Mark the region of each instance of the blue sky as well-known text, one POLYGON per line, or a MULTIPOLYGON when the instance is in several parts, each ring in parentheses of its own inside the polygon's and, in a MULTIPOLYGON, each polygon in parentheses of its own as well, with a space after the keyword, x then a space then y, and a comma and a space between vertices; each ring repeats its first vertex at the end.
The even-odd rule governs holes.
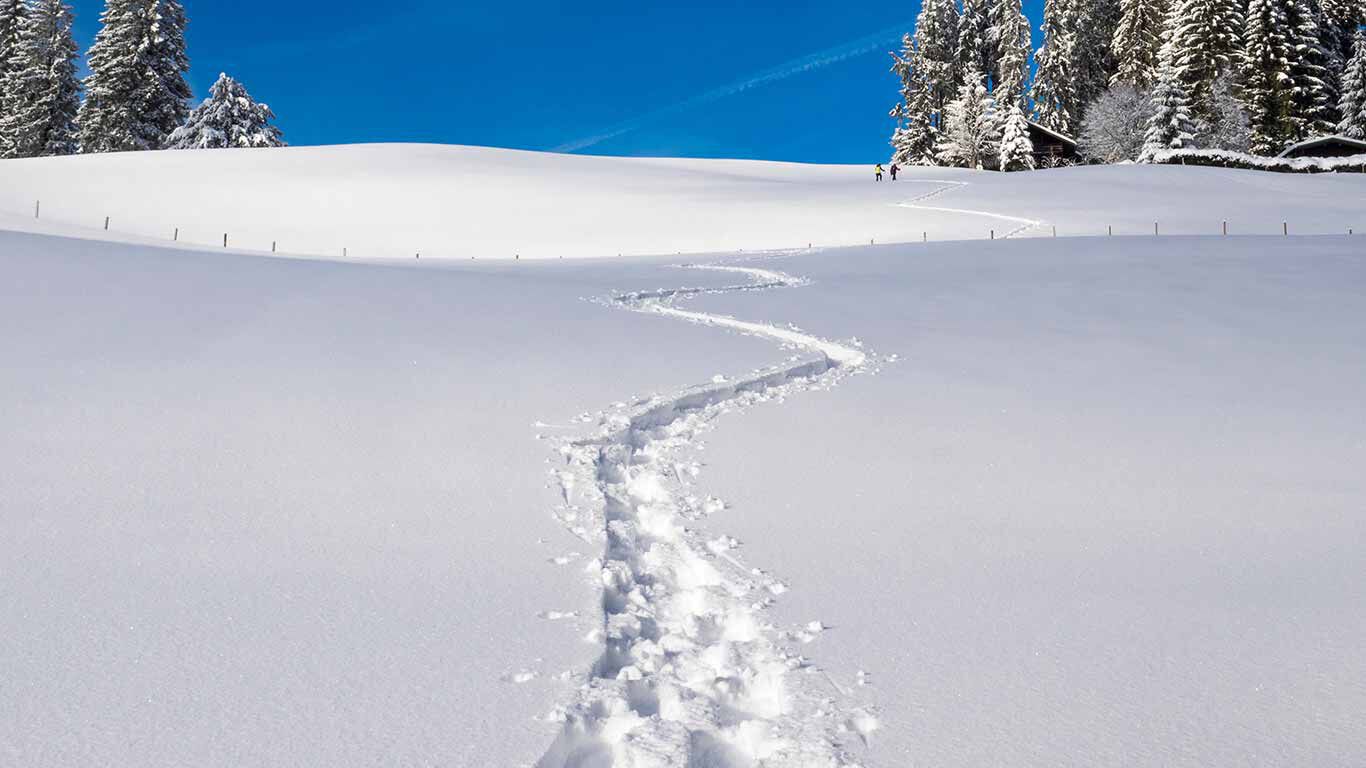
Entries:
MULTIPOLYGON (((604 0, 587 4, 538 0, 468 4, 430 0, 390 0, 382 3, 311 0, 184 0, 190 19, 191 86, 202 96, 220 71, 227 71, 275 109, 287 140, 294 144, 414 141, 547 149, 577 145, 628 123, 630 130, 577 151, 602 154, 756 158, 821 162, 865 162, 884 158, 891 125, 885 114, 896 99, 897 84, 888 71, 891 42, 860 54, 881 31, 910 28, 920 4, 861 0, 758 2, 604 0), (837 61, 741 90, 733 87, 821 51, 837 61)), ((96 31, 103 0, 74 0, 79 42, 86 47, 96 31)), ((1026 7, 1036 27, 1039 9, 1026 7)))

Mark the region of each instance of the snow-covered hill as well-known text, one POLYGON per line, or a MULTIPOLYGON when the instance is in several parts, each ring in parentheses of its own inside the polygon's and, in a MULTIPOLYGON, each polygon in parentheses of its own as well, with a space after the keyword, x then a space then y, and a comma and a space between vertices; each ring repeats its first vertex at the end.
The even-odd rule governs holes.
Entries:
POLYGON ((920 170, 877 186, 866 169, 737 162, 587 158, 464 148, 377 146, 250 152, 183 152, 0 163, 0 627, 0 765, 381 765, 749 768, 932 765, 1348 765, 1366 762, 1361 611, 1366 375, 1366 235, 1366 176, 1295 177, 1181 167, 1091 168, 1009 175, 920 170), (726 253, 512 263, 500 260, 708 250, 726 253), (332 259, 268 258, 221 247, 222 228, 240 248, 295 251, 332 259))
POLYGON ((1284 221, 1295 234, 1341 233, 1366 228, 1361 206, 1362 176, 1288 176, 1216 169, 1147 166, 1088 168, 1009 175, 937 169, 908 169, 898 182, 873 183, 872 168, 735 161, 598 158, 480 148, 421 145, 360 146, 119 154, 9 161, 0 166, 0 214, 6 227, 74 235, 222 247, 225 233, 232 248, 351 258, 560 258, 684 253, 901 242, 1001 236, 1019 226, 1018 216, 1046 224, 1023 234, 1119 234, 1151 234, 1156 221, 1165 234, 1218 234, 1226 220, 1232 233, 1280 233, 1284 221), (941 179, 970 185, 941 200, 941 179), (904 206, 927 194, 925 210, 904 206))

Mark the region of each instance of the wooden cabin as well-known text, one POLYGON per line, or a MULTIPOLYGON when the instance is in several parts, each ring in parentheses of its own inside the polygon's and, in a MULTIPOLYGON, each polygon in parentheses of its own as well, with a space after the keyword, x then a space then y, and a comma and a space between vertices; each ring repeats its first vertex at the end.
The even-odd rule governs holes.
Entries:
POLYGON ((1034 157, 1038 167, 1043 168, 1077 163, 1079 155, 1077 142, 1072 138, 1051 130, 1031 120, 1028 125, 1028 132, 1034 148, 1034 157))
POLYGON ((1316 137, 1290 146, 1277 157, 1289 159, 1302 158, 1330 158, 1343 157, 1366 154, 1366 141, 1355 139, 1340 135, 1316 137))

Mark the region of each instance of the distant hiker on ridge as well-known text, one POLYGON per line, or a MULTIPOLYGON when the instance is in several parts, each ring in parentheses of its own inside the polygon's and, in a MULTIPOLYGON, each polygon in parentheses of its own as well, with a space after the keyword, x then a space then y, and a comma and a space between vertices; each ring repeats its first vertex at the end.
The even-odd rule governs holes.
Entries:
POLYGON ((878 182, 883 181, 883 175, 884 171, 882 166, 880 163, 875 166, 875 177, 878 182))

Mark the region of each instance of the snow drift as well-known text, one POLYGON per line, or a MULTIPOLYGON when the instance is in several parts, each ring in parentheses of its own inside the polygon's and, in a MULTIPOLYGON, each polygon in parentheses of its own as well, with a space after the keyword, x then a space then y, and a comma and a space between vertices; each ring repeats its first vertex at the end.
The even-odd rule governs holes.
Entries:
POLYGON ((1341 233, 1364 226, 1361 178, 1296 178, 1237 170, 1161 167, 1095 167, 1013 174, 908 168, 899 181, 876 184, 869 167, 827 166, 743 161, 603 158, 436 145, 363 145, 252 150, 175 151, 6 161, 0 165, 0 218, 6 228, 101 238, 222 248, 225 234, 230 248, 340 258, 560 258, 726 251, 956 239, 989 239, 992 229, 1014 229, 979 213, 992 212, 1040 221, 1044 226, 1020 234, 1151 234, 1155 220, 1166 234, 1217 234, 1226 220, 1234 233, 1277 233, 1283 220, 1297 233, 1341 233), (941 188, 944 180, 969 184, 953 194, 951 210, 890 210, 900 204, 941 188))
POLYGON ((1182 167, 1087 168, 1009 175, 918 169, 878 186, 865 169, 740 162, 585 158, 466 148, 378 146, 120 155, 0 163, 0 230, 0 260, 0 625, 0 762, 34 766, 137 765, 759 766, 1057 764, 1362 764, 1361 709, 1361 520, 1363 239, 1278 234, 1362 230, 1363 176, 1288 176, 1182 167), (493 259, 708 250, 705 256, 508 263, 493 259), (1164 234, 1275 233, 1278 237, 1038 238, 1074 234, 1150 235, 1157 220, 1164 234), (259 258, 270 245, 329 259, 259 258), (823 251, 822 242, 910 241, 823 251))

